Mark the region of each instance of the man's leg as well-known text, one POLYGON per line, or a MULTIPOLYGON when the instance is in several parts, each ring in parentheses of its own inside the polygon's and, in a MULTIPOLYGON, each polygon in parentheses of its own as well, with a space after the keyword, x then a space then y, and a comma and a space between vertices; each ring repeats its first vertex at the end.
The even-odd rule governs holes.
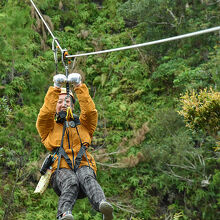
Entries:
POLYGON ((113 207, 107 202, 103 191, 101 187, 97 181, 96 178, 94 171, 91 168, 87 166, 83 166, 76 171, 76 174, 79 180, 81 186, 83 190, 86 194, 87 195, 90 202, 95 210, 101 212, 103 215, 104 213, 104 219, 109 220, 113 219, 113 207))
POLYGON ((54 177, 53 184, 52 184, 54 189, 57 194, 60 194, 58 205, 58 209, 57 216, 59 216, 68 211, 70 211, 71 212, 78 196, 79 188, 79 183, 78 179, 76 175, 73 170, 62 168, 64 169, 59 169, 58 174, 57 173, 54 177), (58 191, 59 189, 60 193, 56 191, 58 191))
POLYGON ((99 211, 99 205, 102 200, 105 200, 105 196, 103 191, 101 187, 97 181, 93 170, 89 167, 88 166, 84 166, 80 168, 76 171, 76 174, 83 190, 88 197, 89 200, 95 210, 99 211))

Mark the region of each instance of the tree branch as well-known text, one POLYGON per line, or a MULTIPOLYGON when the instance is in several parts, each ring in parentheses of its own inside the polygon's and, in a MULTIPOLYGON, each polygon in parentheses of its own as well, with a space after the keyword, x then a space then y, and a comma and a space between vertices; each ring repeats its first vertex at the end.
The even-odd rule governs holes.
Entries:
POLYGON ((123 211, 128 212, 134 214, 141 212, 140 211, 136 209, 135 209, 132 207, 128 205, 124 205, 118 202, 119 203, 115 203, 111 201, 112 204, 119 209, 123 211))
POLYGON ((114 168, 122 168, 122 164, 120 163, 108 164, 99 162, 95 162, 98 164, 102 166, 104 166, 114 168))

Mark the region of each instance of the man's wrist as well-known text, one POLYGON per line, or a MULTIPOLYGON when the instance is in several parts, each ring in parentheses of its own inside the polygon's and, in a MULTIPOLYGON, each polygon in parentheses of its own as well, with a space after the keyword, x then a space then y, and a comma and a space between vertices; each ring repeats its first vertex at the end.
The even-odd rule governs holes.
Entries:
POLYGON ((82 86, 82 83, 80 83, 74 86, 76 88, 82 86))
POLYGON ((61 85, 56 83, 54 83, 54 87, 57 88, 61 88, 61 85))

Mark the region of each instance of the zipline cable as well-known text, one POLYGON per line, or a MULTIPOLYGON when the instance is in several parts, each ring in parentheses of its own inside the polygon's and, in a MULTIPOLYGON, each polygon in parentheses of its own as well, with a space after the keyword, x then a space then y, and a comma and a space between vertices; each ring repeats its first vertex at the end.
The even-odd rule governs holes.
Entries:
POLYGON ((65 50, 63 50, 58 41, 56 37, 55 37, 50 29, 47 24, 40 12, 32 0, 30 0, 30 1, 38 14, 46 27, 53 39, 53 42, 54 40, 61 51, 62 55, 65 50))
POLYGON ((215 27, 190 33, 172 37, 154 41, 128 46, 117 48, 100 51, 85 53, 81 54, 69 55, 65 55, 68 54, 66 49, 63 50, 60 45, 58 41, 55 37, 45 21, 43 17, 32 0, 30 0, 30 1, 40 17, 51 35, 53 39, 53 44, 55 41, 57 45, 61 51, 62 55, 62 61, 65 67, 64 57, 65 58, 73 58, 82 56, 86 56, 99 54, 108 53, 112 52, 119 51, 136 48, 152 45, 158 44, 171 41, 177 40, 190 37, 204 34, 217 31, 220 31, 220 26, 215 27))
POLYGON ((199 31, 190 33, 177 36, 163 39, 139 44, 128 46, 112 49, 104 50, 102 51, 92 52, 81 54, 70 55, 66 56, 68 58, 84 56, 86 56, 100 54, 112 52, 124 50, 141 47, 158 44, 175 40, 177 40, 190 37, 199 35, 204 34, 211 32, 218 31, 220 30, 220 26, 216 26, 218 27, 215 27, 199 31))
MULTIPOLYGON (((66 59, 66 58, 68 54, 67 50, 62 48, 59 43, 57 39, 53 34, 43 17, 38 9, 32 0, 30 0, 30 1, 38 14, 46 27, 53 39, 52 44, 52 49, 54 53, 54 57, 56 69, 56 74, 58 73, 57 58, 57 48, 58 47, 60 49, 62 56, 62 62, 65 68, 65 72, 67 78, 68 77, 69 71, 68 64, 72 63, 71 62, 68 58, 68 62, 66 59), (57 47, 55 46, 54 44, 56 43, 57 45, 57 47)), ((70 96, 69 95, 69 84, 70 83, 66 82, 66 87, 67 95, 66 97, 70 96)), ((65 97, 65 101, 66 103, 66 99, 65 97)))

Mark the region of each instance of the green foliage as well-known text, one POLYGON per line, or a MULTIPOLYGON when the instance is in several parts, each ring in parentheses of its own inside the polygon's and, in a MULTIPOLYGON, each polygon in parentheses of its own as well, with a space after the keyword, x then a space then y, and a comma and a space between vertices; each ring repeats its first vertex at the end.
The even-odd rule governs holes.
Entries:
POLYGON ((0 123, 3 127, 8 120, 9 122, 9 118, 8 118, 11 111, 11 110, 8 105, 7 100, 3 97, 1 98, 0 99, 0 123))
MULTIPOLYGON (((182 119, 177 113, 180 94, 192 89, 197 90, 212 87, 218 92, 219 84, 220 51, 218 46, 219 36, 217 32, 201 36, 148 47, 78 58, 74 71, 81 71, 99 112, 99 124, 94 136, 98 148, 110 154, 109 163, 117 164, 123 156, 133 159, 139 153, 144 155, 144 161, 131 168, 110 169, 100 165, 98 171, 98 179, 107 197, 114 204, 115 218, 120 220, 129 219, 137 220, 150 219, 215 219, 220 204, 219 193, 219 161, 217 152, 212 150, 217 147, 216 140, 204 133, 193 133, 185 127, 182 119), (121 146, 127 146, 137 130, 148 121, 150 130, 137 146, 132 146, 122 155, 116 153, 121 146)), ((0 218, 5 219, 51 219, 55 219, 58 199, 52 189, 48 188, 43 196, 32 194, 37 183, 37 163, 45 149, 41 143, 35 127, 36 119, 47 89, 52 83, 55 67, 51 47, 52 37, 41 29, 37 30, 38 21, 32 17, 29 1, 3 0, 0 4, 0 79, 1 83, 0 94, 0 218), (44 38, 44 50, 40 47, 44 38)), ((44 15, 48 15, 54 26, 54 33, 63 48, 67 48, 70 54, 108 49, 165 38, 219 25, 219 4, 213 1, 132 0, 120 1, 39 0, 35 3, 44 15)), ((73 213, 75 219, 102 219, 101 214, 93 210, 87 199, 77 201, 73 213)), ((211 131, 208 126, 216 127, 216 115, 210 123, 204 122, 204 115, 212 110, 214 99, 204 95, 205 103, 200 103, 203 110, 202 114, 204 129, 211 131)), ((59 73, 64 73, 63 64, 59 62, 58 69, 59 73)), ((76 104, 77 112, 80 107, 76 104)))
POLYGON ((167 61, 159 66, 152 76, 152 80, 156 82, 153 84, 157 86, 154 87, 158 88, 158 87, 164 90, 169 90, 169 88, 173 88, 173 82, 175 78, 183 72, 186 72, 188 68, 183 59, 179 59, 175 60, 173 59, 169 61, 167 61))
POLYGON ((208 132, 210 134, 217 135, 217 133, 220 129, 220 93, 216 92, 211 89, 208 92, 206 88, 198 93, 197 94, 194 90, 191 92, 187 92, 183 97, 182 95, 181 100, 182 110, 178 112, 184 116, 184 120, 185 120, 187 126, 194 130, 198 130, 201 129, 204 131, 208 132))
POLYGON ((211 76, 214 83, 213 82, 213 87, 219 90, 220 86, 219 71, 220 73, 220 48, 219 46, 215 46, 215 51, 214 51, 210 53, 209 62, 204 64, 204 70, 211 76))
POLYGON ((198 90, 206 87, 211 84, 211 80, 209 74, 206 73, 203 69, 199 67, 193 70, 188 70, 184 71, 177 76, 176 79, 174 79, 173 83, 175 88, 179 88, 181 92, 182 91, 187 90, 191 90, 193 89, 198 90))
POLYGON ((178 115, 168 109, 159 112, 155 114, 155 121, 151 122, 149 135, 153 137, 146 142, 146 146, 144 150, 144 153, 146 160, 152 167, 158 171, 156 177, 154 177, 154 183, 158 184, 155 186, 158 191, 158 193, 163 200, 160 204, 167 205, 171 215, 172 214, 185 210, 184 213, 189 219, 193 219, 201 215, 201 212, 194 213, 194 209, 200 202, 200 210, 203 210, 202 219, 205 218, 211 219, 214 217, 211 213, 218 207, 213 205, 212 210, 206 209, 207 205, 214 197, 213 191, 218 192, 214 190, 209 190, 213 182, 210 178, 215 173, 214 169, 209 169, 212 162, 215 167, 218 163, 214 153, 210 152, 206 146, 215 146, 215 142, 210 139, 202 140, 204 145, 200 148, 196 148, 192 134, 185 128, 178 115), (178 198, 184 196, 184 205, 178 198), (201 205, 203 200, 207 201, 201 205), (159 117, 164 119, 157 120, 159 117), (184 209, 183 206, 188 208, 184 209), (162 175, 163 172, 166 175, 162 175), (160 194, 160 189, 162 190, 160 194))

